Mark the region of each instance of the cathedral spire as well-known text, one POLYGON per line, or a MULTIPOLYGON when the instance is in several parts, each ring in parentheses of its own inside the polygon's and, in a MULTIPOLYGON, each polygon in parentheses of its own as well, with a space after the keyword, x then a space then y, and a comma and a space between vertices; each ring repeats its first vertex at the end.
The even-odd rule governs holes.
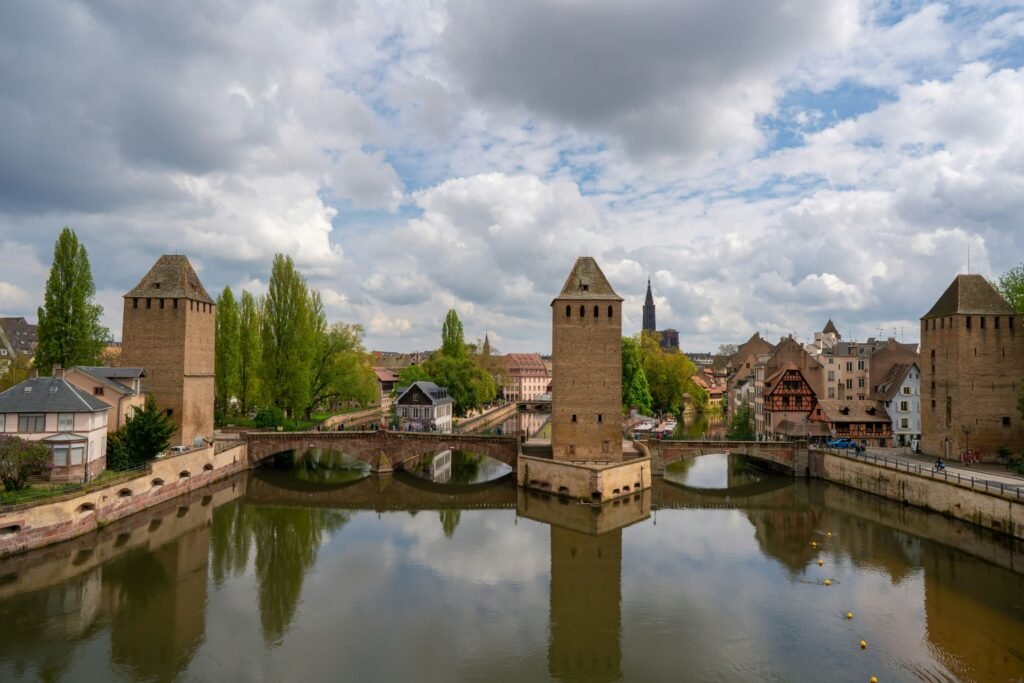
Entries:
POLYGON ((644 306, 643 307, 643 323, 642 327, 643 331, 656 331, 655 306, 651 287, 650 278, 648 278, 648 283, 644 306))

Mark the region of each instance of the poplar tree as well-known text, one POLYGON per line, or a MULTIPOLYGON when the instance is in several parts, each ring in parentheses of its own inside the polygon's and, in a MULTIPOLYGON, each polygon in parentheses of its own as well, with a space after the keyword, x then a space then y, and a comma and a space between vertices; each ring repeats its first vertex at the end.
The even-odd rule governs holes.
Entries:
POLYGON ((35 356, 35 366, 47 374, 56 363, 66 367, 98 364, 110 332, 100 324, 103 308, 94 302, 95 288, 87 252, 73 231, 64 226, 55 244, 53 261, 45 289, 44 304, 38 311, 38 343, 35 356))
POLYGON ((262 358, 261 375, 263 386, 272 405, 293 412, 308 406, 309 374, 312 353, 310 299, 307 283, 296 269, 291 258, 278 253, 274 258, 261 324, 262 358))
POLYGON ((239 318, 239 309, 230 287, 225 287, 216 302, 217 308, 215 339, 215 388, 217 405, 221 411, 226 412, 232 395, 238 392, 240 383, 239 374, 240 339, 239 318))
POLYGON ((466 355, 466 348, 464 336, 463 326, 455 310, 451 308, 446 315, 442 329, 442 343, 441 350, 444 355, 449 358, 457 358, 466 355))
POLYGON ((242 413, 246 415, 257 402, 259 393, 259 372, 261 357, 261 304, 249 291, 243 291, 241 296, 238 317, 238 396, 242 413))
POLYGON ((622 404, 624 409, 636 408, 641 414, 650 414, 652 406, 652 398, 650 388, 644 368, 639 342, 634 337, 625 337, 622 341, 622 404))

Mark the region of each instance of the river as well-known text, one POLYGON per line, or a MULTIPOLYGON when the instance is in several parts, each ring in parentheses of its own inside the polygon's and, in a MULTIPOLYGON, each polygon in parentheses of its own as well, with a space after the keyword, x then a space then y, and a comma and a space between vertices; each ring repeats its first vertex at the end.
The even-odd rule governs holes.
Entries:
POLYGON ((825 482, 796 480, 752 471, 741 456, 708 455, 673 467, 652 491, 601 510, 519 492, 504 469, 468 453, 426 457, 417 474, 370 475, 353 462, 319 454, 313 462, 245 473, 70 542, 0 561, 0 680, 133 681, 797 681, 1024 680, 1024 547, 972 527, 825 482))

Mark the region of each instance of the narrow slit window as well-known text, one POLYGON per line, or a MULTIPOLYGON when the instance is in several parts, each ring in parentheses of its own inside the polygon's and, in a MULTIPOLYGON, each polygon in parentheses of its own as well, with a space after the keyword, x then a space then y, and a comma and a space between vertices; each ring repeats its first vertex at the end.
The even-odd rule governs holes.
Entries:
POLYGON ((565 310, 565 317, 570 319, 571 315, 571 307, 570 305, 566 305, 565 310))

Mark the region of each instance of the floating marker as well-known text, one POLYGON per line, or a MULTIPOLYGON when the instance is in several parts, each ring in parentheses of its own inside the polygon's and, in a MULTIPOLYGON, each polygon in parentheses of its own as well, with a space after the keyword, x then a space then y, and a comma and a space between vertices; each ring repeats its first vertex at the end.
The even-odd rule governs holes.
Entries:
POLYGON ((867 645, 866 641, 862 639, 860 642, 860 648, 862 649, 866 649, 867 645))
POLYGON ((877 677, 872 676, 870 679, 870 683, 878 683, 878 681, 877 677))
POLYGON ((825 587, 826 586, 830 586, 831 584, 831 583, 830 579, 826 579, 824 582, 825 587))
POLYGON ((851 612, 847 612, 846 617, 848 620, 852 620, 853 618, 853 613, 851 612))
POLYGON ((818 561, 818 565, 819 567, 823 565, 823 560, 819 559, 818 561))
POLYGON ((830 537, 832 536, 832 533, 831 532, 827 532, 827 536, 830 537))
POLYGON ((812 540, 812 548, 816 548, 817 545, 815 541, 814 543, 812 540))

